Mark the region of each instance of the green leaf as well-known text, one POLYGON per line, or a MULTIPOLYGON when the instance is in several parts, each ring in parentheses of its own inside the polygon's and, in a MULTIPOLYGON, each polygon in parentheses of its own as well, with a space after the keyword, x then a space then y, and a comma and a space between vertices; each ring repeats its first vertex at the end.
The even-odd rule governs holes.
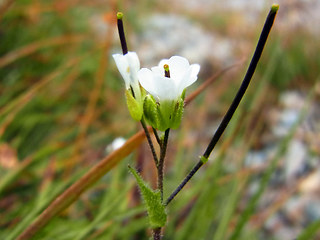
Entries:
POLYGON ((166 212, 165 211, 165 206, 162 204, 160 191, 155 191, 150 188, 144 181, 140 175, 130 166, 128 166, 128 167, 130 171, 134 176, 135 177, 139 187, 145 204, 147 209, 150 224, 152 229, 154 229, 162 227, 166 224, 167 216, 166 212))
POLYGON ((125 95, 126 95, 127 105, 131 116, 134 120, 139 121, 141 120, 143 112, 142 106, 139 101, 138 101, 133 97, 131 92, 130 90, 126 90, 125 95))

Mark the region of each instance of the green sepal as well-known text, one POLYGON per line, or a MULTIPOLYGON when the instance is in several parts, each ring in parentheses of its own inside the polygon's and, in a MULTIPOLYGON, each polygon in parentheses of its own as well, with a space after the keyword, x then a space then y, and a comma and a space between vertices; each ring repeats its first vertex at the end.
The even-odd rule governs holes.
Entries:
POLYGON ((150 188, 144 181, 140 175, 130 166, 128 166, 128 167, 130 171, 136 179, 143 198, 148 214, 150 224, 152 229, 160 228, 164 226, 166 223, 167 219, 167 215, 165 211, 165 206, 162 204, 161 199, 161 195, 159 190, 155 191, 150 188))
POLYGON ((134 120, 139 121, 141 120, 143 113, 143 108, 142 104, 133 97, 131 90, 127 89, 125 93, 126 97, 127 105, 131 116, 134 120))
POLYGON ((159 122, 158 105, 152 95, 147 95, 144 100, 143 107, 144 116, 147 121, 153 128, 158 129, 159 122))
POLYGON ((141 95, 141 99, 144 100, 147 94, 146 90, 139 84, 139 87, 141 95))
POLYGON ((184 101, 185 100, 186 92, 186 88, 185 88, 182 93, 181 97, 184 101))
POLYGON ((174 105, 174 101, 161 101, 159 105, 157 110, 158 110, 159 121, 158 130, 163 131, 164 131, 171 127, 172 113, 173 115, 174 105))
POLYGON ((183 113, 184 107, 184 101, 181 97, 179 100, 173 101, 165 101, 161 102, 158 110, 159 116, 159 124, 158 128, 160 131, 164 131, 168 129, 168 128, 177 129, 180 125, 183 113))
POLYGON ((172 114, 170 128, 175 129, 176 129, 180 126, 183 113, 184 107, 184 100, 182 98, 177 102, 175 103, 174 110, 172 114))

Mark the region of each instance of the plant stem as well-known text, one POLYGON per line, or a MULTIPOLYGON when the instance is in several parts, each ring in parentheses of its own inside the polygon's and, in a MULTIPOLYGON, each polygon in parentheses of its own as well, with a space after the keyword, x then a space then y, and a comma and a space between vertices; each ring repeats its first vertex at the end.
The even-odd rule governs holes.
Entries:
POLYGON ((163 201, 163 175, 164 161, 166 153, 167 146, 169 135, 169 133, 170 129, 166 129, 164 137, 162 142, 161 140, 160 151, 160 158, 157 166, 158 174, 158 189, 160 190, 161 196, 161 201, 163 201))
MULTIPOLYGON (((161 201, 163 201, 163 179, 164 175, 163 173, 164 163, 166 152, 168 141, 170 129, 167 129, 162 140, 161 141, 159 137, 160 153, 160 158, 158 163, 157 166, 158 180, 157 187, 160 191, 161 195, 161 201)), ((156 240, 161 240, 161 227, 159 228, 153 229, 153 239, 156 240)))
POLYGON ((157 229, 153 229, 153 239, 156 240, 161 240, 161 228, 155 228, 157 229))
POLYGON ((142 118, 141 121, 140 121, 143 128, 149 145, 152 153, 153 157, 156 167, 158 167, 159 161, 157 156, 155 150, 153 143, 151 139, 150 134, 147 128, 144 118, 142 118))
POLYGON ((278 10, 278 5, 273 4, 271 8, 267 17, 263 28, 257 45, 249 66, 245 76, 239 89, 232 103, 220 124, 209 144, 203 155, 198 163, 194 167, 182 182, 176 189, 169 197, 166 201, 164 205, 168 205, 174 198, 182 189, 186 184, 201 167, 201 166, 205 164, 214 148, 219 140, 230 121, 246 91, 248 87, 256 68, 258 62, 260 58, 266 42, 274 21, 276 15, 278 10))
POLYGON ((156 129, 155 128, 151 128, 153 129, 154 136, 155 136, 157 141, 160 147, 161 144, 161 141, 158 134, 156 129))

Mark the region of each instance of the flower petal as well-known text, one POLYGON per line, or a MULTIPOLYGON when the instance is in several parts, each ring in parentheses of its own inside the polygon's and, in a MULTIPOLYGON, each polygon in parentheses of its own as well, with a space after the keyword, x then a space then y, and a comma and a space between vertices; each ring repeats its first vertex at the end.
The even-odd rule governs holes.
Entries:
POLYGON ((200 70, 200 65, 198 64, 192 64, 184 75, 183 78, 183 80, 179 83, 178 88, 178 92, 181 93, 182 93, 184 89, 192 84, 197 80, 198 76, 197 76, 200 70))
POLYGON ((123 78, 125 82, 126 88, 129 89, 131 84, 134 88, 137 88, 138 84, 137 73, 139 71, 140 67, 140 62, 138 57, 136 53, 134 52, 128 52, 128 53, 124 55, 120 54, 114 54, 112 55, 115 61, 119 71, 123 78))
POLYGON ((129 65, 127 60, 125 56, 121 54, 114 54, 112 55, 114 59, 118 69, 125 82, 126 88, 126 89, 130 88, 130 79, 129 70, 128 72, 129 65))
POLYGON ((136 53, 137 52, 129 52, 124 56, 128 56, 127 57, 129 64, 130 67, 132 72, 138 72, 140 69, 140 62, 138 57, 136 53))
POLYGON ((184 81, 185 87, 187 87, 194 83, 198 78, 198 74, 200 70, 200 65, 198 64, 192 64, 190 67, 190 73, 189 78, 184 81))
POLYGON ((174 81, 170 78, 168 78, 164 76, 160 76, 156 75, 154 78, 154 85, 156 88, 156 93, 159 100, 173 100, 177 99, 177 86, 176 86, 174 81))
POLYGON ((154 74, 160 76, 165 76, 165 71, 162 65, 162 67, 159 66, 155 66, 157 67, 152 67, 151 69, 154 74))
POLYGON ((154 96, 157 96, 156 91, 156 89, 154 83, 154 75, 151 70, 150 70, 146 68, 143 68, 139 70, 137 75, 140 83, 143 88, 147 91, 154 96))
POLYGON ((180 85, 180 82, 183 81, 183 77, 188 70, 188 69, 190 65, 187 59, 179 56, 172 56, 168 61, 169 69, 170 73, 170 77, 174 79, 176 81, 177 85, 180 85))

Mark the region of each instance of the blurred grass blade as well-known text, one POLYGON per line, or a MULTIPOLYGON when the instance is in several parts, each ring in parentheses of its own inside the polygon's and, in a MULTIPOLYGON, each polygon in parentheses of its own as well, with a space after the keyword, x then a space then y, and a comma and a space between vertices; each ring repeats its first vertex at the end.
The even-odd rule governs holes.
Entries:
POLYGON ((82 240, 86 239, 89 234, 100 224, 98 223, 103 223, 106 219, 106 217, 112 213, 112 212, 117 206, 125 197, 129 188, 133 187, 132 186, 130 183, 126 189, 125 189, 115 197, 112 199, 107 199, 109 200, 113 200, 108 203, 108 204, 101 208, 98 214, 93 221, 88 224, 85 228, 80 230, 78 234, 75 238, 75 240, 82 240))
POLYGON ((6 240, 12 240, 16 239, 20 232, 29 225, 30 221, 31 221, 49 204, 50 204, 59 193, 62 192, 65 187, 69 185, 71 181, 67 181, 67 182, 60 183, 55 185, 56 186, 49 186, 42 191, 40 193, 37 198, 34 202, 34 205, 28 214, 22 218, 20 222, 15 227, 6 238, 6 240))
POLYGON ((79 42, 84 40, 84 36, 78 35, 73 35, 75 36, 69 35, 71 36, 67 35, 66 36, 62 36, 45 40, 40 41, 38 42, 34 42, 28 45, 15 50, 8 53, 4 56, 0 58, 0 68, 5 66, 21 58, 31 54, 41 49, 54 46, 58 46, 63 44, 67 44, 79 42))
MULTIPOLYGON (((65 71, 69 69, 74 66, 76 66, 83 57, 74 57, 76 58, 72 58, 65 63, 58 67, 57 69, 46 76, 18 97, 5 106, 0 110, 0 116, 10 113, 11 115, 14 114, 12 118, 14 117, 17 112, 25 106, 28 102, 32 100, 35 95, 45 86, 62 74, 65 71)), ((1 130, 2 132, 5 130, 1 130)), ((2 122, 1 125, 3 124, 2 122)))
POLYGON ((227 231, 228 225, 236 208, 237 204, 237 201, 239 197, 240 192, 239 189, 239 180, 235 177, 232 184, 231 192, 229 196, 228 194, 228 199, 225 206, 224 207, 223 211, 223 215, 220 221, 214 236, 213 240, 218 240, 225 239, 225 235, 227 231))
POLYGON ((296 240, 306 240, 315 239, 317 238, 312 238, 319 232, 320 228, 320 219, 312 223, 298 236, 296 240))
MULTIPOLYGON (((29 239, 31 238, 41 229, 54 217, 69 206, 78 199, 81 194, 92 185, 95 183, 115 166, 124 158, 127 156, 144 141, 145 135, 143 131, 140 131, 129 139, 123 146, 113 152, 92 168, 82 177, 72 185, 50 204, 38 217, 35 221, 31 223, 27 229, 17 238, 18 240, 29 239)), ((152 129, 147 128, 151 133, 152 129)))
POLYGON ((32 156, 28 157, 24 160, 14 169, 9 172, 0 179, 0 196, 2 195, 5 190, 19 175, 24 170, 38 159, 40 159, 45 155, 55 151, 59 149, 60 145, 58 144, 52 145, 54 146, 48 145, 50 146, 45 147, 32 156))

